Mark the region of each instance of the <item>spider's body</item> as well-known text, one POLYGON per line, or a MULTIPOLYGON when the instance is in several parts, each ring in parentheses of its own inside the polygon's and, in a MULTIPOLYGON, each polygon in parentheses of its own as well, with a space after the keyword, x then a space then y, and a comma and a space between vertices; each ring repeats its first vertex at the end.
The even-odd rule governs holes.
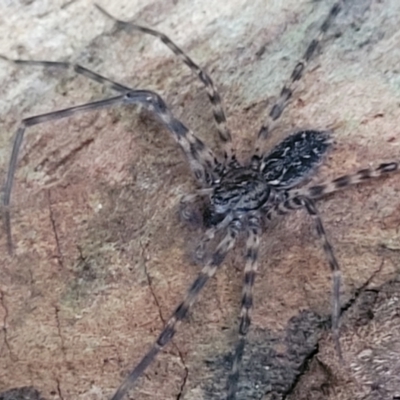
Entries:
POLYGON ((266 156, 262 160, 260 166, 260 170, 269 185, 279 188, 291 188, 299 184, 306 178, 315 172, 316 168, 321 162, 330 145, 330 137, 328 132, 306 131, 302 131, 298 133, 290 136, 279 144, 266 156))
MULTIPOLYGON (((252 155, 248 163, 242 164, 237 161, 231 133, 228 128, 220 97, 210 77, 164 34, 135 24, 116 20, 117 29, 142 32, 157 37, 175 53, 197 76, 206 88, 212 107, 222 147, 223 157, 219 157, 193 132, 176 118, 163 99, 158 94, 148 90, 136 90, 113 81, 83 67, 65 62, 51 62, 2 59, 19 64, 29 64, 72 69, 90 79, 107 85, 117 92, 118 96, 24 119, 17 131, 4 190, 3 204, 9 249, 12 250, 10 215, 9 210, 13 180, 20 148, 26 128, 79 113, 106 107, 131 104, 138 104, 150 111, 169 132, 182 151, 199 189, 193 194, 184 197, 181 202, 183 219, 193 220, 190 208, 201 200, 204 207, 204 218, 205 231, 196 251, 204 266, 173 313, 151 348, 129 374, 112 399, 121 400, 141 376, 157 355, 173 338, 179 324, 187 315, 205 285, 217 272, 229 251, 235 246, 239 233, 246 233, 245 263, 238 340, 233 356, 231 370, 228 380, 227 399, 232 400, 236 397, 240 366, 245 348, 245 339, 250 327, 253 302, 252 288, 254 284, 258 265, 258 256, 263 226, 276 214, 284 214, 294 209, 304 209, 313 220, 332 273, 333 290, 332 328, 338 355, 342 357, 339 342, 340 291, 340 273, 339 266, 315 205, 315 200, 345 187, 398 170, 398 162, 385 163, 374 169, 364 169, 352 175, 346 175, 327 183, 309 187, 304 185, 321 163, 331 145, 331 133, 326 131, 303 130, 290 135, 268 153, 262 151, 264 142, 274 131, 274 126, 292 97, 294 89, 319 45, 345 1, 340 0, 332 6, 328 15, 320 26, 317 38, 312 40, 301 59, 296 65, 290 78, 281 91, 278 99, 272 107, 267 120, 260 129, 255 141, 252 155), (213 251, 205 251, 208 244, 214 240, 213 251)), ((105 15, 111 16, 98 7, 105 15)))
POLYGON ((211 183, 210 205, 207 209, 210 215, 211 224, 216 225, 226 218, 232 220, 234 216, 241 218, 246 217, 247 213, 258 211, 257 215, 261 218, 268 211, 288 197, 286 190, 302 183, 315 171, 329 147, 330 143, 328 132, 308 131, 301 131, 291 135, 279 144, 267 155, 260 160, 255 159, 251 165, 242 166, 235 160, 228 165, 216 180, 211 183))
POLYGON ((257 210, 261 207, 268 201, 270 193, 270 188, 268 184, 261 173, 245 167, 236 167, 223 174, 220 181, 214 185, 211 197, 211 208, 214 214, 225 215, 229 212, 238 213, 245 213, 253 210, 257 210))

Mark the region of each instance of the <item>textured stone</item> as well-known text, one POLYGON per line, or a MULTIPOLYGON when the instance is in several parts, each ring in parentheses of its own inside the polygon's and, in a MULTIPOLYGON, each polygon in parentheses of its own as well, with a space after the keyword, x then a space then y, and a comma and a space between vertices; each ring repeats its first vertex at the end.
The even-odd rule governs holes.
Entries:
MULTIPOLYGON (((179 198, 194 189, 194 181, 176 144, 149 114, 126 106, 41 125, 27 131, 12 198, 15 257, 7 257, 2 234, 0 321, 4 322, 0 342, 0 393, 14 388, 33 387, 45 399, 108 399, 125 375, 149 347, 197 273, 189 255, 201 233, 183 225, 178 218, 179 198)), ((330 271, 308 217, 299 211, 278 222, 262 238, 260 269, 255 286, 255 306, 239 399, 376 399, 381 393, 392 395, 399 371, 394 356, 380 340, 383 326, 390 326, 392 348, 399 348, 398 315, 389 311, 397 298, 386 294, 399 272, 400 177, 396 176, 347 190, 317 203, 343 271, 343 304, 350 304, 343 320, 343 348, 350 367, 338 367, 328 324, 330 312, 330 271), (384 377, 366 367, 375 360, 388 360, 384 377), (378 300, 368 298, 374 290, 378 300)), ((210 73, 221 92, 240 157, 248 156, 253 139, 277 94, 318 29, 332 2, 239 0, 220 2, 183 0, 100 2, 111 14, 162 30, 210 73)), ((399 44, 400 4, 397 0, 359 0, 350 2, 339 15, 318 56, 310 66, 268 145, 272 146, 297 129, 333 129, 336 145, 314 180, 320 181, 399 157, 400 48, 399 44)), ((0 6, 0 54, 16 58, 74 61, 129 86, 154 90, 163 96, 176 115, 213 147, 218 142, 206 94, 195 76, 157 40, 142 35, 108 34, 114 26, 87 1, 38 1, 2 2, 0 6)), ((228 371, 229 354, 235 342, 243 271, 242 249, 229 256, 225 266, 205 290, 189 321, 182 324, 173 342, 149 369, 133 393, 133 399, 194 399, 222 398, 228 371)), ((10 154, 12 137, 21 118, 102 98, 110 94, 97 84, 65 72, 31 67, 15 67, 0 60, 0 165, 3 176, 10 154)))

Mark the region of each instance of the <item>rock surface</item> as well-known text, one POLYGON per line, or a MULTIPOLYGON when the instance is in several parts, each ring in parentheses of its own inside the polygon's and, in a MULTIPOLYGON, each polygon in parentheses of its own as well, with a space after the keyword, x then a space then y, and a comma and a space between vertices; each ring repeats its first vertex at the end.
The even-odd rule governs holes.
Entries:
MULTIPOLYGON (((190 255, 202 233, 178 221, 179 198, 195 188, 188 166, 168 133, 148 114, 131 106, 90 113, 28 129, 12 195, 13 235, 16 247, 14 257, 7 257, 4 234, 1 241, 0 282, 0 399, 9 399, 8 395, 28 392, 45 399, 107 399, 154 340, 198 270, 190 255)), ((400 181, 396 175, 344 191, 317 203, 343 271, 343 295, 342 344, 347 365, 338 365, 329 328, 331 277, 324 255, 306 213, 299 211, 278 222, 263 238, 259 273, 255 288, 255 306, 238 399, 394 399, 399 395, 400 315, 399 311, 400 181)), ((400 3, 396 0, 358 0, 346 3, 315 60, 311 64, 269 145, 276 143, 292 132, 301 128, 334 129, 335 147, 313 181, 321 181, 400 157, 400 106, 400 3)), ((104 0, 101 5, 120 19, 131 19, 166 33, 212 76, 220 89, 240 157, 248 157, 253 139, 275 98, 333 3, 292 0, 277 2, 234 0, 223 2, 142 0, 113 2, 104 0)), ((146 88, 159 92, 180 119, 214 148, 218 143, 207 95, 195 76, 157 40, 139 34, 131 35, 113 30, 113 25, 87 1, 19 1, 0 4, 0 53, 11 58, 74 61, 133 88, 146 88)), ((169 347, 148 370, 130 397, 138 399, 222 399, 229 368, 229 355, 235 343, 243 267, 241 246, 230 255, 169 347)), ((112 94, 97 84, 63 71, 11 65, 0 59, 0 161, 2 177, 6 172, 14 133, 21 118, 107 97, 112 94)))

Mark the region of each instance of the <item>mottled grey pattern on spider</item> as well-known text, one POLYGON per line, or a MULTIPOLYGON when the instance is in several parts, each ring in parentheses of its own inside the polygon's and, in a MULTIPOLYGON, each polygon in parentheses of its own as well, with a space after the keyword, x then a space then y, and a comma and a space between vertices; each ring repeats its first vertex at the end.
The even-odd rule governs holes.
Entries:
POLYGON ((240 315, 239 338, 233 356, 227 391, 227 400, 236 399, 240 367, 245 345, 245 338, 251 322, 250 316, 253 305, 252 289, 255 280, 262 227, 268 224, 275 214, 284 214, 294 209, 304 208, 314 222, 332 273, 333 289, 332 328, 337 353, 341 360, 339 337, 340 299, 339 294, 341 276, 339 266, 315 205, 314 200, 341 189, 398 170, 398 162, 391 162, 340 177, 330 182, 310 187, 305 186, 298 188, 316 171, 330 147, 331 132, 310 130, 297 132, 289 136, 266 155, 263 150, 263 145, 274 129, 277 121, 288 104, 292 95, 308 64, 332 23, 346 1, 342 0, 335 3, 320 27, 317 35, 310 43, 301 60, 296 65, 288 81, 283 87, 265 122, 257 134, 251 159, 243 166, 236 158, 221 99, 209 75, 196 64, 165 35, 157 31, 128 22, 117 20, 97 5, 101 12, 116 21, 116 30, 137 31, 157 37, 175 53, 199 78, 206 88, 212 107, 220 139, 223 144, 222 157, 213 152, 196 135, 174 116, 160 96, 154 92, 143 90, 135 90, 110 80, 79 65, 64 62, 13 60, 0 56, 3 60, 17 64, 71 69, 120 93, 115 97, 24 119, 17 130, 3 194, 3 211, 9 249, 12 253, 12 240, 9 208, 13 181, 24 133, 27 127, 70 116, 82 112, 116 105, 140 104, 150 111, 168 130, 181 148, 192 170, 199 187, 195 193, 183 197, 181 201, 181 216, 191 222, 195 217, 196 209, 201 204, 203 224, 206 230, 196 250, 196 256, 204 262, 203 268, 188 290, 184 299, 176 309, 152 347, 130 373, 114 395, 111 400, 121 400, 132 387, 161 350, 169 343, 175 334, 178 325, 188 313, 206 283, 219 269, 227 254, 234 246, 240 233, 247 235, 243 289, 240 315), (223 239, 215 246, 215 251, 208 255, 207 247, 219 232, 223 239))

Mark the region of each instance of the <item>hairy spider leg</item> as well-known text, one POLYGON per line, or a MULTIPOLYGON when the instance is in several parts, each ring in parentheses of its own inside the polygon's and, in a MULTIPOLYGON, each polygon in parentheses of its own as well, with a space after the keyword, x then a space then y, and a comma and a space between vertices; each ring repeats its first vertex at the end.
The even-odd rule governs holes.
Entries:
POLYGON ((355 185, 374 179, 379 178, 390 173, 399 171, 399 162, 394 162, 382 163, 377 168, 367 168, 360 170, 353 174, 344 175, 329 182, 322 183, 314 186, 290 190, 288 200, 287 198, 288 205, 295 197, 306 197, 312 199, 318 199, 327 195, 346 188, 355 185))
POLYGON ((233 247, 241 227, 240 220, 234 219, 228 227, 226 235, 218 245, 214 254, 208 260, 206 264, 188 290, 186 296, 176 309, 163 330, 151 348, 148 352, 135 367, 120 386, 114 395, 111 400, 121 400, 133 386, 138 379, 152 362, 160 351, 169 343, 175 334, 178 324, 184 319, 195 302, 199 294, 209 279, 213 277, 223 262, 227 254, 233 247))
POLYGON ((339 264, 334 253, 333 247, 330 242, 327 235, 320 216, 313 199, 302 196, 291 197, 287 200, 279 202, 273 209, 268 210, 267 217, 270 220, 275 215, 286 215, 289 211, 304 208, 312 219, 315 225, 318 237, 320 240, 332 274, 332 306, 331 327, 336 351, 340 362, 343 363, 343 357, 340 342, 340 334, 339 329, 341 308, 340 305, 340 288, 342 277, 339 264))
POLYGON ((324 251, 328 260, 333 276, 333 299, 332 322, 332 328, 335 345, 340 361, 343 361, 339 338, 340 302, 340 290, 341 272, 332 247, 328 239, 320 217, 315 206, 314 200, 354 185, 378 178, 393 172, 397 172, 399 168, 399 162, 381 163, 377 168, 368 168, 360 170, 353 174, 344 175, 329 182, 309 187, 298 189, 290 189, 287 193, 288 198, 278 204, 274 211, 270 211, 268 218, 270 218, 272 213, 284 214, 289 210, 305 207, 310 216, 312 217, 315 223, 318 235, 322 242, 324 251))
POLYGON ((232 136, 227 124, 227 122, 220 94, 216 88, 210 76, 194 62, 191 58, 186 55, 182 49, 178 47, 175 43, 164 34, 158 31, 139 25, 129 22, 120 20, 111 15, 101 7, 95 3, 95 6, 98 10, 116 23, 117 28, 123 29, 129 33, 133 30, 148 34, 159 39, 184 63, 189 67, 194 74, 196 74, 205 87, 212 106, 213 113, 220 140, 224 143, 224 156, 227 165, 231 160, 233 155, 232 140, 232 136))
POLYGON ((263 152, 263 146, 266 140, 270 135, 272 131, 276 128, 277 121, 288 104, 294 92, 297 88, 302 77, 310 61, 313 57, 318 47, 325 37, 336 16, 339 14, 344 0, 340 0, 332 6, 328 15, 320 26, 318 34, 309 44, 302 58, 296 64, 288 81, 281 90, 278 98, 271 108, 266 120, 262 125, 257 135, 254 145, 253 160, 258 160, 261 156, 263 152))
POLYGON ((203 185, 207 185, 212 181, 212 177, 217 167, 217 161, 211 150, 172 114, 161 97, 154 92, 142 90, 133 90, 122 95, 107 99, 89 103, 23 119, 18 128, 14 140, 13 147, 8 169, 6 181, 3 188, 3 208, 4 220, 7 238, 7 244, 10 255, 13 247, 12 242, 10 211, 10 203, 12 187, 20 149, 26 128, 43 123, 69 117, 79 113, 122 104, 140 104, 155 114, 159 121, 171 132, 173 137, 183 150, 197 180, 203 185))
POLYGON ((328 238, 320 216, 313 200, 304 197, 301 198, 301 202, 314 222, 318 236, 321 241, 324 252, 329 264, 332 275, 333 286, 332 295, 332 305, 333 303, 332 312, 332 332, 335 346, 340 362, 343 363, 343 357, 340 342, 340 334, 339 329, 341 308, 340 305, 340 288, 342 277, 339 264, 337 260, 332 246, 328 238))
POLYGON ((246 247, 246 252, 245 257, 246 261, 244 273, 244 278, 241 305, 239 332, 239 339, 234 352, 231 368, 228 380, 228 385, 227 400, 235 400, 241 365, 245 344, 246 337, 251 323, 251 313, 253 306, 253 296, 252 291, 258 267, 258 255, 260 242, 261 232, 260 218, 256 215, 251 215, 248 219, 246 247))
POLYGON ((69 70, 73 71, 90 79, 106 86, 121 93, 125 93, 134 90, 134 89, 123 85, 100 75, 99 74, 85 68, 78 64, 67 62, 59 62, 47 61, 31 60, 11 59, 4 56, 0 54, 0 59, 13 63, 17 65, 26 65, 39 66, 47 68, 57 68, 62 69, 69 70))

